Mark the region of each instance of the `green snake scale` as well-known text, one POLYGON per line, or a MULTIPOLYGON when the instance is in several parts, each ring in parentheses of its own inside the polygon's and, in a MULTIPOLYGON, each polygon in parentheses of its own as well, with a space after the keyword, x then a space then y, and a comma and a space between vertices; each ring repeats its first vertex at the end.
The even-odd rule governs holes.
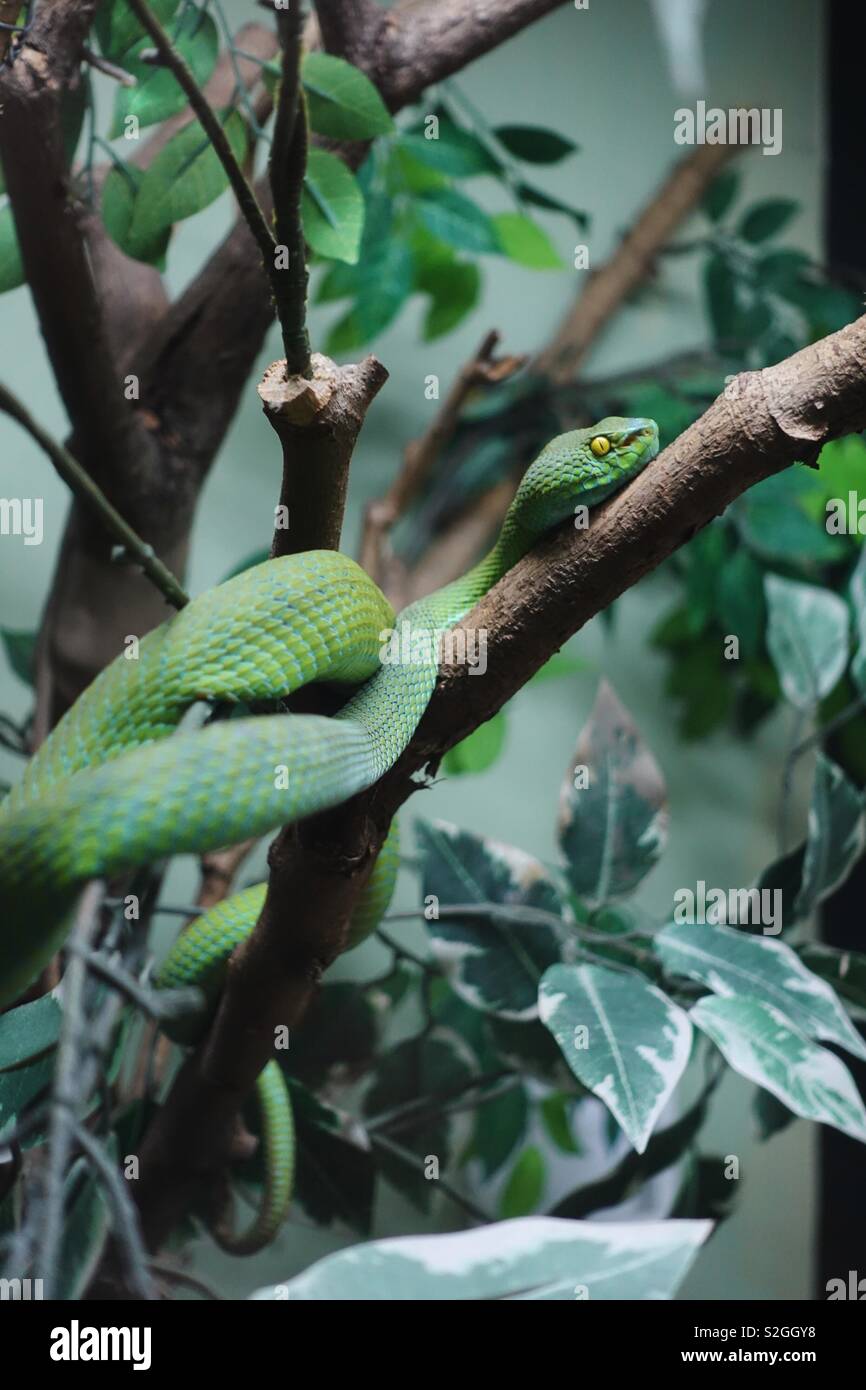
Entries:
MULTIPOLYGON (((424 637, 452 628, 545 531, 574 516, 576 506, 598 504, 640 470, 658 452, 658 427, 648 419, 611 417, 590 428, 562 434, 548 443, 526 473, 491 552, 466 575, 401 611, 396 628, 423 639, 410 645, 411 660, 382 661, 383 632, 395 629, 394 613, 380 591, 353 561, 337 552, 313 551, 267 561, 202 594, 107 667, 77 701, 31 760, 22 779, 0 805, 0 1006, 17 998, 64 942, 78 891, 86 880, 129 870, 169 855, 202 852, 260 835, 344 801, 380 778, 406 747, 429 701, 437 678, 436 646, 424 637), (313 680, 359 687, 336 716, 261 714, 178 729, 191 707, 202 701, 252 704, 280 699, 313 680)), ((215 1000, 227 958, 255 923, 265 889, 257 885, 218 905, 185 930, 155 980, 159 987, 200 984, 215 1000)), ((291 1111, 281 1071, 274 1059, 263 1070, 258 1085, 267 1173, 261 1208, 248 1231, 221 1237, 229 1248, 248 1253, 272 1239, 290 1200, 294 1154, 291 1111)), ((390 835, 353 923, 353 943, 373 928, 389 900, 396 872, 396 837, 390 835)))

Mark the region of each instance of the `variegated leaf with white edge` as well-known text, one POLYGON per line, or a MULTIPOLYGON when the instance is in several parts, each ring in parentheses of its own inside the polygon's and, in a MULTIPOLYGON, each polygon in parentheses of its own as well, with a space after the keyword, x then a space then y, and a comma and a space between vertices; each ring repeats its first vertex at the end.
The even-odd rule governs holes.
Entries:
POLYGON ((557 835, 567 861, 567 876, 576 893, 589 903, 599 904, 632 891, 656 863, 667 841, 667 790, 660 770, 627 710, 606 680, 601 682, 590 717, 582 730, 561 791, 557 835))
POLYGON ((763 580, 768 609, 767 646, 785 695, 789 702, 801 711, 808 711, 833 689, 848 664, 849 614, 845 601, 828 589, 787 579, 768 572, 763 580))
POLYGON ((673 1296, 713 1226, 707 1220, 674 1220, 625 1223, 572 1221, 549 1217, 529 1217, 501 1222, 460 1233, 401 1237, 370 1242, 330 1254, 288 1282, 259 1289, 251 1297, 256 1300, 401 1301, 469 1301, 505 1299, 558 1301, 663 1300, 673 1296))
POLYGON ((654 939, 654 948, 667 971, 701 981, 717 995, 724 997, 751 996, 775 1007, 795 1026, 814 1038, 835 1043, 857 1056, 866 1057, 866 1046, 831 986, 812 972, 786 943, 772 938, 748 934, 723 925, 667 925, 654 939))
POLYGON ((805 853, 801 886, 795 906, 795 914, 801 918, 807 916, 847 878, 857 860, 861 857, 866 841, 866 821, 861 794, 840 768, 820 752, 817 757, 808 821, 808 838, 805 853))
POLYGON ((578 966, 559 964, 546 971, 539 988, 539 1011, 542 1022, 553 1033, 574 1075, 608 1107, 639 1154, 645 1150, 654 1127, 686 1067, 690 1055, 692 1030, 688 1015, 641 975, 590 965, 578 966))
POLYGON ((708 996, 698 1001, 689 1012, 694 1023, 712 1040, 735 1071, 768 1090, 798 1116, 833 1126, 854 1138, 866 1142, 866 1113, 854 1082, 844 1062, 794 1028, 788 1017, 772 1006, 754 998, 742 995, 735 997, 708 996))
POLYGON ((573 945, 573 917, 561 890, 542 863, 521 850, 459 829, 447 822, 416 822, 417 839, 421 855, 425 916, 432 952, 456 993, 471 1006, 502 1018, 528 1022, 538 1016, 538 981, 548 966, 561 960, 573 945), (483 907, 491 904, 503 909, 501 916, 435 914, 456 906, 483 907))

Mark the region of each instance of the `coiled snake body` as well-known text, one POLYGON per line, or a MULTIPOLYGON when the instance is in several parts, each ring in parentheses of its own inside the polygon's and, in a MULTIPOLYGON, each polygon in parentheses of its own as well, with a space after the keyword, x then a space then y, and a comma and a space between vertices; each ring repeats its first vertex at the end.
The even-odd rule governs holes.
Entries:
MULTIPOLYGON (((140 642, 137 660, 121 654, 86 690, 32 759, 21 781, 0 804, 0 1004, 11 1002, 38 974, 65 939, 74 900, 83 882, 180 853, 197 853, 257 836, 346 800, 379 779, 405 749, 429 701, 437 679, 435 635, 455 625, 545 531, 606 498, 658 452, 658 432, 653 420, 613 417, 552 439, 527 471, 490 553, 466 575, 400 612, 397 629, 422 638, 410 643, 411 659, 382 663, 383 632, 394 628, 394 613, 376 586, 353 561, 336 552, 314 551, 265 562, 203 594, 140 642), (176 730, 187 710, 198 701, 256 702, 279 699, 313 680, 361 686, 336 716, 262 715, 215 722, 196 731, 176 730)), ((156 981, 162 987, 209 982, 217 993, 223 963, 256 922, 265 889, 259 885, 213 908, 182 934, 156 981)), ((280 1067, 272 1060, 258 1079, 268 1177, 260 1212, 247 1233, 222 1237, 229 1248, 250 1252, 272 1239, 289 1203, 293 1157, 290 1110, 280 1067)), ((354 938, 371 929, 390 898, 396 871, 396 840, 390 835, 356 915, 354 938)))

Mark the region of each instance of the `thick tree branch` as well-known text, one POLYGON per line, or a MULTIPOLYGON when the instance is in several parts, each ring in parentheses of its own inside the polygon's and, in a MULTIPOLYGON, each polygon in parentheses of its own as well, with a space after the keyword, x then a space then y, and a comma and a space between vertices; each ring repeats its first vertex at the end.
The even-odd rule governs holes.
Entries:
POLYGON ((369 51, 360 65, 373 67, 371 74, 392 111, 414 102, 427 87, 461 70, 474 60, 562 5, 566 0, 440 0, 434 5, 427 0, 403 0, 386 13, 386 21, 380 33, 372 32, 371 41, 377 52, 369 51))
POLYGON ((374 45, 386 20, 385 11, 372 0, 314 0, 323 49, 329 53, 340 56, 357 65, 357 59, 374 45))
POLYGON ((570 636, 677 549, 750 487, 795 462, 814 463, 824 442, 866 429, 866 316, 771 368, 738 375, 704 415, 680 436, 627 488, 602 508, 587 532, 563 530, 540 544, 491 589, 460 626, 487 633, 488 666, 484 677, 473 676, 468 666, 444 666, 432 700, 401 763, 380 784, 384 806, 393 810, 412 792, 407 779, 425 764, 433 764, 460 739, 491 717, 570 636))
POLYGON ((271 554, 275 557, 316 548, 339 549, 350 462, 357 436, 371 402, 387 378, 387 370, 371 355, 356 365, 339 366, 319 353, 311 358, 311 377, 285 376, 285 363, 278 362, 269 367, 259 388, 266 416, 279 438, 283 453, 283 470, 279 502, 282 509, 275 528, 271 554))

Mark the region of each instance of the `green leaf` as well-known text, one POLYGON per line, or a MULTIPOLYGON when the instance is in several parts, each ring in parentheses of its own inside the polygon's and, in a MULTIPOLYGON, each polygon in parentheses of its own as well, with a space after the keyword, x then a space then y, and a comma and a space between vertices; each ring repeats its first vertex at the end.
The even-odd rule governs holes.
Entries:
POLYGON ((364 200, 359 184, 342 160, 322 150, 314 149, 309 152, 302 203, 302 214, 305 237, 311 247, 323 256, 353 264, 358 262, 364 223, 364 200))
POLYGON ((609 1174, 590 1183, 583 1184, 557 1203, 551 1214, 577 1220, 594 1212, 616 1206, 642 1188, 650 1179, 672 1167, 694 1145, 707 1114, 708 1094, 707 1090, 675 1123, 653 1134, 643 1155, 630 1150, 609 1174))
POLYGON ((688 1016, 663 993, 639 975, 596 966, 558 964, 547 970, 539 989, 540 1020, 551 1030, 576 1077, 607 1106, 638 1153, 645 1151, 652 1131, 684 1071, 690 1054, 692 1032, 688 1016))
POLYGON ((564 1153, 574 1155, 581 1153, 580 1147, 575 1140, 571 1124, 571 1111, 574 1104, 574 1098, 557 1092, 543 1099, 539 1105, 538 1113, 547 1134, 554 1146, 564 1153))
POLYGON ((655 938, 654 947, 668 973, 698 980, 722 997, 749 996, 773 1007, 808 1036, 837 1044, 857 1056, 866 1057, 866 1047, 830 986, 811 972, 786 943, 764 936, 751 935, 723 925, 683 924, 666 926, 655 938))
POLYGON ((592 904, 631 892, 658 860, 667 836, 667 798, 663 777, 630 716, 606 681, 601 682, 590 718, 582 731, 561 791, 558 826, 558 840, 567 860, 567 875, 576 894, 592 904))
POLYGON ((414 1163, 384 1147, 373 1149, 377 1164, 389 1181, 422 1211, 428 1211, 436 1186, 435 1178, 425 1176, 424 1163, 431 1156, 437 1159, 440 1173, 447 1168, 451 1147, 452 1117, 436 1106, 437 1093, 452 1095, 470 1083, 476 1070, 473 1056, 458 1034, 449 1029, 436 1027, 427 1033, 405 1040, 379 1058, 372 1083, 363 1100, 364 1115, 372 1117, 406 1106, 417 1106, 417 1118, 407 1113, 394 1137, 395 1142, 417 1158, 414 1163), (419 1097, 428 1102, 419 1107, 419 1097))
POLYGON ((130 233, 139 191, 146 172, 132 165, 114 165, 107 174, 102 187, 102 215, 105 228, 109 236, 124 253, 161 270, 165 268, 165 260, 172 228, 164 228, 152 244, 133 243, 130 233))
POLYGON ((536 1019, 524 1023, 488 1014, 486 1021, 492 1043, 500 1057, 522 1075, 555 1086, 559 1089, 575 1088, 577 1084, 556 1042, 548 1030, 536 1019))
POLYGON ((525 1134, 528 1117, 528 1104, 525 1086, 521 1084, 512 1086, 507 1090, 486 1100, 481 1096, 476 1110, 471 1153, 480 1161, 484 1179, 488 1180, 502 1167, 525 1134))
POLYGON ((568 216, 572 219, 579 230, 583 231, 588 227, 590 220, 589 216, 585 211, 578 209, 527 183, 520 183, 516 189, 517 196, 522 202, 550 211, 557 212, 568 216))
POLYGON ((856 565, 850 577, 849 584, 849 594, 854 613, 857 638, 860 648, 866 647, 866 546, 861 551, 856 565))
POLYGON ((844 558, 848 546, 843 538, 828 534, 825 524, 826 489, 813 470, 794 466, 768 478, 753 487, 732 506, 731 513, 740 535, 751 551, 762 560, 801 567, 813 571, 823 565, 844 558))
POLYGON ((354 983, 344 981, 324 984, 305 1014, 304 1027, 292 1036, 289 1054, 284 1054, 287 1073, 317 1090, 324 1088, 335 1072, 343 1076, 355 1073, 360 1074, 372 1064, 378 1037, 378 1028, 375 1010, 361 987, 354 983))
MULTIPOLYGON (((122 65, 122 60, 130 49, 147 37, 146 32, 140 25, 126 0, 105 0, 97 9, 94 25, 94 29, 102 54, 107 58, 122 65)), ((149 10, 163 26, 167 26, 178 9, 180 0, 149 0, 149 10)), ((170 37, 173 30, 169 27, 170 37)))
POLYGON ((839 1059, 795 1029, 780 1011, 755 998, 741 996, 734 998, 705 997, 690 1010, 692 1020, 716 1045, 734 1070, 768 1090, 794 1113, 804 1118, 828 1124, 861 1141, 866 1141, 866 1112, 849 1071, 839 1059))
POLYGON ((306 95, 311 128, 318 133, 339 140, 363 140, 372 139, 393 129, 393 121, 377 89, 365 74, 344 59, 326 53, 310 52, 303 57, 301 76, 306 95))
POLYGON ((563 269, 564 264, 545 231, 529 217, 520 213, 503 213, 495 215, 492 219, 503 253, 516 263, 535 269, 563 269))
POLYGON ((296 1198, 306 1214, 319 1225, 332 1226, 336 1223, 344 1224, 363 1236, 368 1236, 372 1228, 376 1178, 374 1155, 357 1142, 357 1122, 354 1117, 320 1101, 296 1080, 290 1086, 296 1137, 296 1198))
POLYGON ((425 287, 430 296, 430 301, 422 327, 422 337, 425 342, 432 341, 449 333, 473 311, 480 299, 481 277, 478 267, 470 262, 452 260, 435 268, 429 268, 425 278, 425 287))
POLYGON ((528 1215, 537 1209, 541 1202, 546 1178, 546 1167, 543 1155, 536 1146, 528 1146, 521 1155, 513 1169, 500 1199, 499 1210, 502 1217, 506 1219, 528 1215))
POLYGON ((717 343, 726 344, 738 340, 740 323, 737 309, 737 281, 728 259, 715 252, 707 259, 703 271, 704 288, 710 320, 717 343))
POLYGON ((799 953, 804 964, 814 973, 830 983, 838 994, 861 1013, 866 1011, 866 954, 835 948, 819 943, 810 943, 800 948, 799 953))
MULTIPOLYGON (((128 253, 140 259, 147 259, 140 253, 161 243, 174 224, 195 214, 211 204, 228 186, 228 178, 221 162, 199 122, 194 120, 177 133, 160 152, 144 174, 136 194, 127 239, 128 253)), ((248 147, 248 128, 242 115, 235 110, 220 115, 224 131, 237 160, 242 163, 248 147)))
POLYGON ((737 170, 728 169, 721 172, 712 182, 702 200, 702 209, 712 222, 717 223, 724 217, 737 195, 740 184, 740 176, 737 170))
POLYGON ((796 1116, 772 1094, 760 1086, 756 1091, 753 1100, 752 1107, 758 1130, 759 1139, 764 1143, 775 1134, 788 1128, 795 1120, 796 1116))
POLYGON ((739 639, 742 656, 748 658, 758 657, 761 653, 765 620, 765 608, 762 570, 745 548, 740 548, 719 567, 715 597, 716 615, 725 635, 736 635, 739 639))
POLYGON ((24 683, 32 687, 34 683, 34 667, 37 633, 0 629, 0 641, 11 669, 24 683))
POLYGON ((436 237, 458 249, 479 253, 498 254, 501 248, 495 226, 491 218, 475 203, 463 194, 451 188, 433 189, 422 191, 415 202, 415 210, 423 225, 436 237))
POLYGON ((698 1155, 692 1153, 686 1157, 684 1178, 670 1214, 673 1218, 706 1218, 718 1223, 730 1215, 736 1199, 737 1183, 727 1175, 727 1158, 718 1156, 698 1155))
POLYGON ((496 762, 504 747, 507 725, 505 713, 501 710, 446 753, 442 765, 442 770, 446 775, 455 776, 484 771, 496 762))
POLYGON ((429 133, 435 128, 423 123, 398 137, 397 148, 433 170, 456 178, 500 173, 502 166, 476 136, 458 125, 446 115, 438 112, 438 126, 435 138, 429 133))
POLYGON ((809 819, 809 831, 805 854, 801 889, 795 908, 796 915, 801 918, 807 916, 846 879, 862 854, 866 840, 866 823, 861 795, 839 767, 820 752, 817 756, 809 819))
POLYGON ((806 846, 802 844, 773 862, 760 874, 756 886, 758 891, 780 892, 782 896, 782 923, 783 931, 794 925, 798 919, 795 908, 798 901, 802 882, 802 874, 806 846))
POLYGON ((756 273, 762 286, 775 292, 783 294, 798 282, 800 275, 811 268, 810 258, 802 251, 787 248, 764 253, 756 262, 756 273))
POLYGON ((557 163, 579 149, 578 145, 566 137, 542 127, 521 125, 503 125, 493 131, 494 135, 510 154, 525 162, 542 165, 549 165, 557 163))
POLYGON ((500 1299, 575 1301, 576 1296, 589 1301, 655 1299, 672 1296, 713 1226, 709 1221, 669 1221, 578 1223, 547 1217, 529 1217, 454 1234, 403 1237, 372 1242, 327 1256, 287 1283, 258 1290, 252 1298, 270 1300, 470 1301, 500 1299))
POLYGON ((848 607, 842 599, 829 590, 768 574, 765 578, 765 592, 768 608, 767 646, 785 695, 789 702, 804 712, 811 709, 833 689, 848 663, 849 626, 848 607))
POLYGON ((765 240, 781 231, 790 221, 799 210, 800 204, 795 200, 780 198, 764 200, 751 206, 744 214, 737 228, 738 235, 748 242, 757 243, 765 240))
POLYGON ((518 1021, 536 1017, 538 981, 548 965, 559 960, 572 918, 557 884, 539 861, 515 848, 460 830, 444 822, 416 822, 416 832, 422 859, 422 890, 429 913, 432 899, 436 912, 451 905, 501 906, 508 913, 434 918, 426 920, 432 951, 457 995, 473 1008, 518 1021), (540 912, 549 914, 550 922, 538 916, 540 912))
POLYGON ((61 1011, 57 1000, 52 992, 0 1015, 0 1072, 33 1060, 54 1048, 59 1035, 61 1011))
MULTIPOLYGON (((112 139, 125 134, 127 117, 135 115, 141 129, 181 112, 187 104, 186 95, 169 69, 140 61, 140 54, 153 48, 152 40, 147 35, 124 55, 123 67, 138 80, 135 87, 119 87, 116 95, 114 113, 110 134, 112 139)), ((171 30, 173 45, 185 60, 199 86, 206 84, 215 68, 219 44, 216 26, 213 17, 193 6, 185 10, 177 30, 171 30)))
POLYGON ((0 209, 0 294, 17 287, 24 282, 24 271, 20 253, 11 205, 7 198, 0 209))
POLYGON ((337 282, 351 283, 354 302, 347 315, 331 329, 326 346, 329 353, 348 351, 376 337, 394 320, 413 289, 415 268, 413 252, 395 218, 394 204, 387 194, 373 194, 367 201, 362 241, 358 264, 354 267, 337 262, 330 272, 337 282))
MULTIPOLYGON (((31 1105, 50 1092, 54 1069, 54 1055, 48 1052, 28 1064, 0 1074, 0 1146, 3 1134, 23 1117, 31 1105)), ((22 1142, 22 1149, 31 1148, 43 1142, 47 1131, 48 1114, 38 1128, 30 1131, 22 1142)))

